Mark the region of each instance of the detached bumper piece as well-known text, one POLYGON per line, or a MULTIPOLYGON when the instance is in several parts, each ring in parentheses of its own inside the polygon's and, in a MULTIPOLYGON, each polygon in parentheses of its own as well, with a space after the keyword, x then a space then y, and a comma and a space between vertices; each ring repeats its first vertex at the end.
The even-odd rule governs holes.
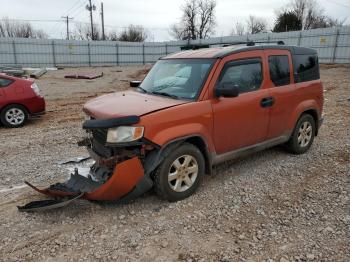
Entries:
POLYGON ((143 186, 145 182, 144 170, 141 162, 138 157, 134 157, 118 164, 117 164, 111 177, 106 182, 102 184, 84 176, 77 174, 72 174, 70 179, 63 183, 58 183, 50 186, 44 189, 39 189, 27 182, 25 183, 38 192, 55 198, 55 200, 36 201, 29 203, 24 206, 18 207, 19 211, 39 211, 62 207, 65 206, 78 199, 82 199, 104 201, 112 201, 126 199, 130 200, 130 195, 137 197, 136 191, 141 193, 148 190, 150 188, 143 186), (144 190, 139 190, 140 186, 145 187, 144 190))
POLYGON ((66 206, 75 200, 79 199, 83 196, 83 192, 81 194, 75 197, 69 198, 68 199, 50 200, 34 201, 27 204, 23 206, 17 206, 18 210, 22 212, 42 211, 43 211, 60 208, 66 206))

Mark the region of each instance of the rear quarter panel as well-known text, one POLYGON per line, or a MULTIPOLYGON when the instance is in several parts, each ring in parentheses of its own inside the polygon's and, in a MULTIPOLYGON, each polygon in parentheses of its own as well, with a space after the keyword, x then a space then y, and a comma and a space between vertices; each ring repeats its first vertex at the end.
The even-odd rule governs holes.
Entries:
POLYGON ((291 115, 290 119, 288 121, 288 129, 293 130, 299 118, 302 114, 304 112, 311 109, 316 111, 319 119, 320 119, 322 114, 323 108, 323 88, 322 84, 320 80, 311 81, 300 83, 295 83, 295 97, 297 104, 291 115))
POLYGON ((44 98, 36 96, 35 92, 30 88, 33 81, 16 78, 8 78, 15 81, 7 87, 1 87, 2 94, 4 95, 4 99, 1 99, 0 106, 0 111, 4 107, 11 104, 19 104, 24 106, 28 109, 29 113, 36 113, 41 112, 45 110, 45 103, 44 98))

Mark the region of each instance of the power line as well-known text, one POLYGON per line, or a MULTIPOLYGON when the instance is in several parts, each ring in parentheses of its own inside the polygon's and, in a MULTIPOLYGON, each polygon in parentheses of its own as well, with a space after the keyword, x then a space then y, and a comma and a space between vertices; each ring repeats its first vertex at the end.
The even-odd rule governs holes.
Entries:
POLYGON ((8 20, 13 21, 31 22, 61 22, 61 20, 45 19, 20 19, 8 18, 8 20))
POLYGON ((73 4, 74 5, 70 7, 72 8, 70 8, 63 14, 67 14, 67 15, 71 13, 69 12, 74 12, 71 10, 75 9, 80 6, 80 5, 83 0, 79 0, 77 1, 73 4))
POLYGON ((338 2, 333 0, 327 0, 330 2, 339 6, 345 7, 346 8, 350 8, 350 5, 348 5, 341 3, 338 2))
POLYGON ((69 15, 74 16, 74 15, 79 13, 83 10, 82 9, 84 10, 85 8, 85 4, 83 1, 82 3, 72 10, 71 11, 69 14, 69 15))
POLYGON ((80 6, 71 13, 70 16, 78 16, 86 10, 86 6, 83 4, 80 6))

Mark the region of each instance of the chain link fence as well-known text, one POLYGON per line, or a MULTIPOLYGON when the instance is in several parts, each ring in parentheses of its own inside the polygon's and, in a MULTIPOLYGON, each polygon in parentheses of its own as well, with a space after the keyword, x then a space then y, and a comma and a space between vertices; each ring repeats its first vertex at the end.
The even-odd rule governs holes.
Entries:
POLYGON ((182 46, 197 44, 204 44, 212 46, 216 46, 225 43, 232 43, 242 41, 284 41, 286 44, 313 48, 317 50, 319 55, 319 59, 321 63, 350 63, 350 26, 340 27, 278 33, 264 33, 251 35, 219 37, 207 39, 186 41, 152 42, 138 43, 107 41, 46 40, 14 38, 0 38, 0 66, 44 67, 67 67, 90 66, 113 66, 139 64, 153 63, 161 57, 171 53, 180 51, 182 46))

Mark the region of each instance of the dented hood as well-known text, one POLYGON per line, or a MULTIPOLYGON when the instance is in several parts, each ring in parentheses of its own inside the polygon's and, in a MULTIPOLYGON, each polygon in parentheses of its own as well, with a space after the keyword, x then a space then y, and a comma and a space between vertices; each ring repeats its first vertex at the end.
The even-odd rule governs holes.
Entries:
POLYGON ((152 112, 190 102, 185 100, 179 100, 153 95, 138 92, 134 91, 126 91, 122 92, 117 92, 101 96, 91 100, 86 103, 83 108, 83 111, 87 114, 97 119, 107 119, 117 117, 133 115, 141 116, 152 112))

